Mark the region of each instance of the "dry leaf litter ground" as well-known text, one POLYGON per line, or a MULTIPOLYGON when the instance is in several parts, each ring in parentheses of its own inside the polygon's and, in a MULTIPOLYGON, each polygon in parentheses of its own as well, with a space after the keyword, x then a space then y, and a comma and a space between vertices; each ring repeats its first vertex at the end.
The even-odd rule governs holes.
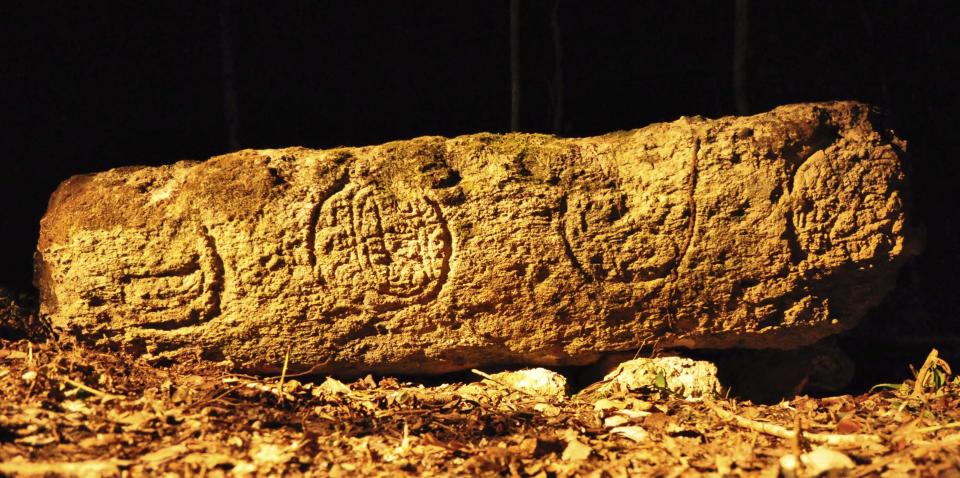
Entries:
MULTIPOLYGON (((504 476, 516 477, 733 476, 960 476, 960 381, 950 376, 949 365, 932 353, 911 382, 875 388, 871 393, 820 398, 802 396, 774 405, 757 405, 711 393, 710 372, 693 380, 682 374, 705 363, 670 358, 653 372, 622 366, 605 380, 569 395, 563 376, 541 369, 495 374, 478 370, 454 383, 415 383, 391 377, 369 377, 347 382, 321 377, 255 377, 231 373, 224 364, 213 364, 188 351, 172 360, 153 361, 140 357, 92 350, 66 339, 0 339, 0 475, 13 476, 504 476)), ((31 328, 7 303, 0 326, 7 337, 31 328)))

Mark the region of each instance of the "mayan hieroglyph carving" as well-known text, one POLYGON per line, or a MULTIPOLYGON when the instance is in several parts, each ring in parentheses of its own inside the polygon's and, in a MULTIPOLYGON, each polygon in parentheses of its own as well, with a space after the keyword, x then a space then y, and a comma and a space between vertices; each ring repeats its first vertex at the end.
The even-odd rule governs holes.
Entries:
POLYGON ((112 317, 116 321, 146 328, 166 329, 208 320, 219 314, 223 276, 223 265, 212 235, 194 225, 181 228, 163 230, 156 235, 133 232, 123 233, 114 229, 89 231, 73 237, 68 247, 84 252, 89 255, 83 262, 67 261, 60 265, 61 280, 74 285, 75 298, 83 302, 88 314, 93 318, 108 320, 112 317), (99 249, 105 244, 114 244, 129 252, 121 256, 100 254, 99 249))
POLYGON ((911 240, 903 166, 904 142, 875 127, 876 112, 856 102, 789 105, 757 116, 711 120, 695 117, 597 137, 568 139, 532 134, 479 134, 452 138, 426 137, 360 148, 248 150, 206 160, 152 168, 126 168, 71 178, 58 189, 42 222, 35 267, 44 311, 56 326, 101 344, 160 354, 197 346, 207 358, 231 361, 245 371, 277 371, 288 357, 291 369, 344 374, 375 372, 436 373, 498 363, 587 364, 606 354, 657 342, 663 347, 796 347, 852 327, 893 286, 898 268, 915 248, 911 240))
POLYGON ((691 130, 686 140, 672 145, 672 151, 650 154, 665 154, 658 171, 641 155, 637 162, 642 178, 621 176, 620 170, 610 174, 608 182, 600 181, 593 189, 578 188, 565 195, 559 207, 562 214, 560 232, 573 264, 586 280, 600 280, 642 284, 664 279, 678 267, 692 239, 696 217, 696 208, 692 192, 695 187, 697 138, 691 130), (692 193, 651 196, 643 191, 626 191, 621 184, 625 180, 629 183, 648 181, 670 186, 692 193), (669 241, 658 241, 651 238, 663 235, 666 223, 681 226, 669 241))
POLYGON ((356 304, 375 302, 379 310, 399 307, 435 298, 448 273, 451 248, 450 235, 438 204, 422 197, 406 200, 389 196, 374 185, 360 186, 348 184, 323 202, 313 225, 316 229, 312 249, 311 262, 317 263, 319 280, 331 288, 331 293, 350 298, 356 304))

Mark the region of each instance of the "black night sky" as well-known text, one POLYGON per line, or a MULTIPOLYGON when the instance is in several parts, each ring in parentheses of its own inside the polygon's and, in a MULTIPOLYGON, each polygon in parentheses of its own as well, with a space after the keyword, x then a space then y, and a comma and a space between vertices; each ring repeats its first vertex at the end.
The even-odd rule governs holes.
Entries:
MULTIPOLYGON (((510 128, 510 68, 509 1, 256 1, 179 2, 3 2, 0 6, 0 104, 3 118, 0 181, 1 284, 18 291, 30 291, 32 251, 48 195, 68 176, 131 164, 161 164, 183 159, 201 159, 231 150, 225 110, 222 20, 226 21, 234 68, 239 147, 244 148, 361 145, 425 135, 448 136, 486 131, 505 132, 510 128)), ((917 215, 927 228, 927 252, 905 270, 898 289, 873 320, 889 327, 952 335, 960 323, 957 183, 958 42, 956 1, 747 1, 743 107, 752 114, 791 102, 851 99, 866 101, 887 109, 888 126, 909 142, 917 215)), ((714 117, 738 113, 733 76, 736 1, 647 2, 627 1, 520 0, 521 130, 581 137, 691 115, 714 117), (555 24, 559 33, 561 85, 556 82, 555 24), (559 131, 554 127, 558 91, 562 110, 559 131)))

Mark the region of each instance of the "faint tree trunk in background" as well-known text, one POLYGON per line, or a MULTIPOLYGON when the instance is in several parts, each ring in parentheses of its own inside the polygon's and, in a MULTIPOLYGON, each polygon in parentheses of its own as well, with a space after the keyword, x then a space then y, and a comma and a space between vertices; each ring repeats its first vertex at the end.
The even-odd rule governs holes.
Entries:
POLYGON ((220 0, 220 39, 224 113, 227 131, 228 146, 230 151, 240 150, 239 133, 239 116, 234 59, 230 31, 230 24, 231 0, 220 0))
POLYGON ((520 101, 520 72, 519 43, 519 0, 511 0, 510 5, 510 44, 511 66, 511 131, 519 131, 520 101))
POLYGON ((563 104, 564 100, 563 91, 562 45, 559 18, 559 12, 560 0, 555 0, 552 18, 552 26, 554 53, 554 81, 553 128, 553 132, 558 135, 562 134, 563 124, 563 104))
POLYGON ((874 34, 873 23, 863 1, 857 0, 858 12, 869 41, 871 50, 867 54, 871 61, 872 67, 876 69, 881 96, 885 113, 883 117, 884 126, 888 128, 891 126, 893 116, 893 107, 887 80, 886 69, 881 55, 877 53, 878 49, 877 39, 874 34))
POLYGON ((735 0, 735 19, 733 65, 733 88, 736 111, 739 115, 749 114, 749 103, 746 88, 746 67, 749 44, 748 31, 749 27, 748 6, 748 0, 735 0))

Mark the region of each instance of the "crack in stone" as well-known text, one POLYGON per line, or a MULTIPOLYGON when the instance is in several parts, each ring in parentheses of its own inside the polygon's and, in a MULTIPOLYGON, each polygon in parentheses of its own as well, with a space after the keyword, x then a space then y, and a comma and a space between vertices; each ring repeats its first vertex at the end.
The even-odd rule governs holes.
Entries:
POLYGON ((790 260, 792 264, 797 265, 807 259, 807 253, 800 244, 792 211, 788 211, 785 215, 785 228, 781 238, 787 241, 790 254, 790 260))
POLYGON ((559 225, 559 234, 561 238, 565 255, 568 257, 573 267, 585 281, 589 283, 593 281, 593 277, 587 273, 580 262, 575 255, 566 232, 566 215, 568 211, 567 195, 562 195, 558 209, 559 213, 558 227, 559 225))
POLYGON ((203 320, 208 321, 221 314, 221 301, 223 292, 225 288, 225 282, 224 278, 225 270, 223 260, 218 251, 215 240, 205 225, 202 229, 203 238, 210 254, 210 258, 211 272, 213 276, 207 286, 207 290, 210 294, 209 304, 207 308, 204 312, 203 320))
POLYGON ((695 136, 694 139, 692 155, 689 174, 690 178, 689 183, 688 208, 690 216, 688 223, 687 233, 684 239, 684 244, 680 250, 681 252, 676 264, 677 269, 681 267, 687 256, 693 241, 697 223, 697 207, 695 195, 698 181, 698 159, 700 147, 700 138, 695 136))

